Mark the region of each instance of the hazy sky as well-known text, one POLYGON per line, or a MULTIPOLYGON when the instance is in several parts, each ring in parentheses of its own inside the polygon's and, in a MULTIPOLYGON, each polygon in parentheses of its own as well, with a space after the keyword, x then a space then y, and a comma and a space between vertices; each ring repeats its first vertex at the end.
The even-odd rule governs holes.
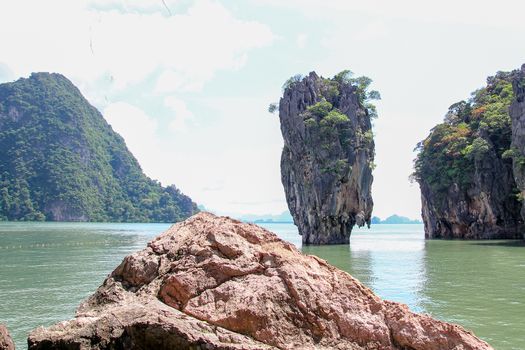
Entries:
POLYGON ((0 82, 10 81, 37 71, 59 72, 71 79, 123 137, 147 174, 166 185, 174 183, 197 202, 219 213, 279 213, 287 208, 280 179, 279 160, 283 144, 277 115, 267 114, 267 105, 279 99, 283 82, 291 75, 313 71, 328 77, 346 68, 372 78, 383 99, 378 105, 379 118, 375 122, 377 168, 374 172, 374 214, 383 217, 395 213, 415 218, 419 216, 420 207, 419 188, 407 180, 412 170, 413 148, 443 116, 449 105, 469 96, 470 92, 483 85, 486 77, 498 71, 515 69, 525 62, 525 3, 521 0, 480 1, 462 0, 425 1, 417 0, 378 1, 324 0, 194 0, 133 0, 0 1, 0 82))

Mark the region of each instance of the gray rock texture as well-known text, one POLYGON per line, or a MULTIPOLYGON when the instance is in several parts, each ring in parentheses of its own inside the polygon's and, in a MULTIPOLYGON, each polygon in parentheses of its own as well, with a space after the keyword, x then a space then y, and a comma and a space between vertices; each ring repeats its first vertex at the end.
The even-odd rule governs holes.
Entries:
POLYGON ((279 114, 284 144, 281 160, 281 177, 290 211, 299 230, 304 244, 347 244, 354 225, 362 226, 370 223, 373 204, 371 193, 374 145, 369 112, 361 102, 356 86, 348 83, 338 83, 331 79, 325 79, 312 72, 306 77, 289 85, 285 90, 279 104, 279 114), (325 116, 310 112, 307 108, 326 100, 332 108, 346 116, 346 120, 329 119, 331 115, 325 116))
MULTIPOLYGON (((522 202, 525 197, 525 63, 521 68, 515 72, 513 82, 514 100, 510 108, 510 114, 512 121, 512 136, 513 162, 514 177, 517 185, 520 190, 522 202)), ((525 221, 525 206, 522 205, 521 214, 525 221)))
POLYGON ((514 199, 509 197, 514 187, 514 181, 511 167, 493 155, 486 157, 478 163, 473 179, 475 185, 467 189, 463 188, 455 183, 447 189, 446 198, 435 198, 440 195, 431 190, 425 182, 420 183, 422 203, 422 214, 425 230, 425 238, 430 239, 516 239, 521 237, 524 228, 519 216, 520 206, 514 199))
POLYGON ((474 92, 469 100, 456 103, 450 107, 444 122, 433 128, 427 138, 419 144, 420 152, 417 159, 415 176, 420 186, 422 202, 422 217, 424 222, 426 239, 517 239, 522 237, 525 228, 520 214, 521 204, 517 196, 518 190, 514 176, 511 156, 511 120, 508 109, 512 101, 512 82, 513 72, 498 72, 495 76, 487 78, 487 86, 474 92))

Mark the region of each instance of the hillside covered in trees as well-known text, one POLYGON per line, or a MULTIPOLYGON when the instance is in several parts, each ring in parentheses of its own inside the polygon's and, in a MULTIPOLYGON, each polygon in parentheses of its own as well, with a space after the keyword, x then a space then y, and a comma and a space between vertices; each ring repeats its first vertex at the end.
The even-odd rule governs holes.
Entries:
POLYGON ((198 211, 196 204, 174 186, 162 187, 160 183, 147 177, 134 157, 127 148, 123 138, 112 130, 98 110, 88 103, 77 88, 61 74, 35 73, 28 78, 0 85, 0 180, 0 220, 98 221, 137 222, 173 222, 182 220, 198 211))

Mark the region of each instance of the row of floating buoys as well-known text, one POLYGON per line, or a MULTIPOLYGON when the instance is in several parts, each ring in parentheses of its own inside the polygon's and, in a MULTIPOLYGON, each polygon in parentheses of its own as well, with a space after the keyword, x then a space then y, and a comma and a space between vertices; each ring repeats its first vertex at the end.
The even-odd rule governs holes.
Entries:
MULTIPOLYGON (((45 248, 49 248, 65 246, 69 246, 74 247, 74 246, 95 245, 108 245, 111 243, 104 241, 98 242, 81 242, 59 243, 39 243, 27 245, 8 245, 4 246, 0 245, 0 250, 15 249, 22 249, 45 248)), ((114 241, 113 243, 128 244, 133 242, 125 241, 114 241)))

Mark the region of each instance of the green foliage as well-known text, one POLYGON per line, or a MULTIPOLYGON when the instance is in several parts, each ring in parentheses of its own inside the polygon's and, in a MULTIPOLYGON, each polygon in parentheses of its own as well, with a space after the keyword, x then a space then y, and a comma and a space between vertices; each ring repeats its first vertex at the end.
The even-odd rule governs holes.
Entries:
POLYGON ((518 156, 519 154, 518 150, 514 149, 516 148, 512 148, 507 150, 502 153, 502 158, 505 159, 511 159, 518 156))
POLYGON ((340 84, 352 84, 352 78, 354 74, 352 71, 348 70, 343 70, 334 76, 333 80, 334 80, 340 84))
POLYGON ((338 173, 345 173, 347 169, 349 166, 347 159, 340 159, 336 161, 334 165, 335 171, 338 173))
POLYGON ((40 73, 13 83, 0 85, 0 172, 0 217, 10 220, 63 220, 169 222, 182 220, 197 211, 195 203, 173 186, 164 188, 157 182, 144 175, 137 161, 128 150, 123 139, 111 129, 100 113, 85 100, 76 87, 63 76, 55 74, 40 73))
POLYGON ((317 123, 315 119, 313 118, 306 118, 304 122, 306 127, 311 128, 316 127, 317 125, 317 123))
POLYGON ((268 112, 272 114, 276 112, 278 109, 279 108, 278 103, 271 103, 268 108, 268 112))
POLYGON ((368 130, 363 134, 362 138, 365 144, 371 144, 373 141, 373 134, 372 130, 368 130))
POLYGON ((300 74, 297 74, 293 76, 286 80, 282 87, 282 89, 283 91, 290 88, 301 81, 304 77, 300 74))
MULTIPOLYGON (((323 181, 344 180, 351 171, 351 167, 348 161, 354 157, 356 152, 368 152, 369 156, 374 154, 373 134, 370 130, 371 126, 370 119, 377 115, 375 107, 370 101, 381 98, 377 91, 369 91, 371 79, 364 77, 354 77, 351 71, 346 70, 337 74, 332 78, 319 78, 315 83, 317 102, 307 106, 301 116, 305 124, 304 142, 310 146, 312 150, 311 156, 316 158, 318 162, 318 168, 323 176, 323 181), (355 113, 353 121, 348 117, 355 113), (357 102, 357 106, 353 105, 357 102)), ((282 86, 286 89, 302 81, 302 76, 294 76, 282 86)))
POLYGON ((313 105, 307 107, 307 111, 314 116, 318 117, 319 118, 323 118, 329 114, 329 113, 333 108, 332 104, 329 102, 324 98, 322 100, 313 105))
POLYGON ((480 137, 476 137, 471 144, 465 147, 463 151, 463 155, 469 158, 469 159, 480 160, 490 151, 491 145, 484 139, 480 137))
POLYGON ((326 174, 332 174, 340 176, 342 176, 348 172, 349 171, 351 171, 351 167, 346 159, 339 159, 332 163, 327 166, 321 168, 321 173, 326 174))
POLYGON ((380 100, 381 96, 379 92, 375 90, 368 90, 373 80, 364 76, 357 77, 353 77, 353 73, 349 70, 345 70, 335 75, 332 81, 335 81, 342 85, 343 84, 348 84, 354 86, 356 89, 360 104, 366 109, 368 114, 371 119, 374 119, 378 117, 376 106, 370 101, 376 100, 380 100))
POLYGON ((344 123, 349 122, 349 120, 348 116, 347 116, 336 109, 334 109, 329 112, 322 120, 321 118, 320 125, 323 126, 327 126, 331 127, 339 125, 344 123))
POLYGON ((469 100, 456 103, 450 106, 443 123, 433 128, 429 136, 417 146, 419 152, 415 161, 415 171, 412 177, 419 182, 428 184, 437 193, 443 193, 454 183, 464 186, 470 185, 474 179, 473 174, 476 168, 476 162, 480 161, 491 154, 505 161, 514 154, 510 149, 511 135, 511 123, 508 109, 513 99, 512 84, 512 78, 510 73, 498 72, 495 77, 490 77, 487 81, 487 86, 474 92, 469 100))

